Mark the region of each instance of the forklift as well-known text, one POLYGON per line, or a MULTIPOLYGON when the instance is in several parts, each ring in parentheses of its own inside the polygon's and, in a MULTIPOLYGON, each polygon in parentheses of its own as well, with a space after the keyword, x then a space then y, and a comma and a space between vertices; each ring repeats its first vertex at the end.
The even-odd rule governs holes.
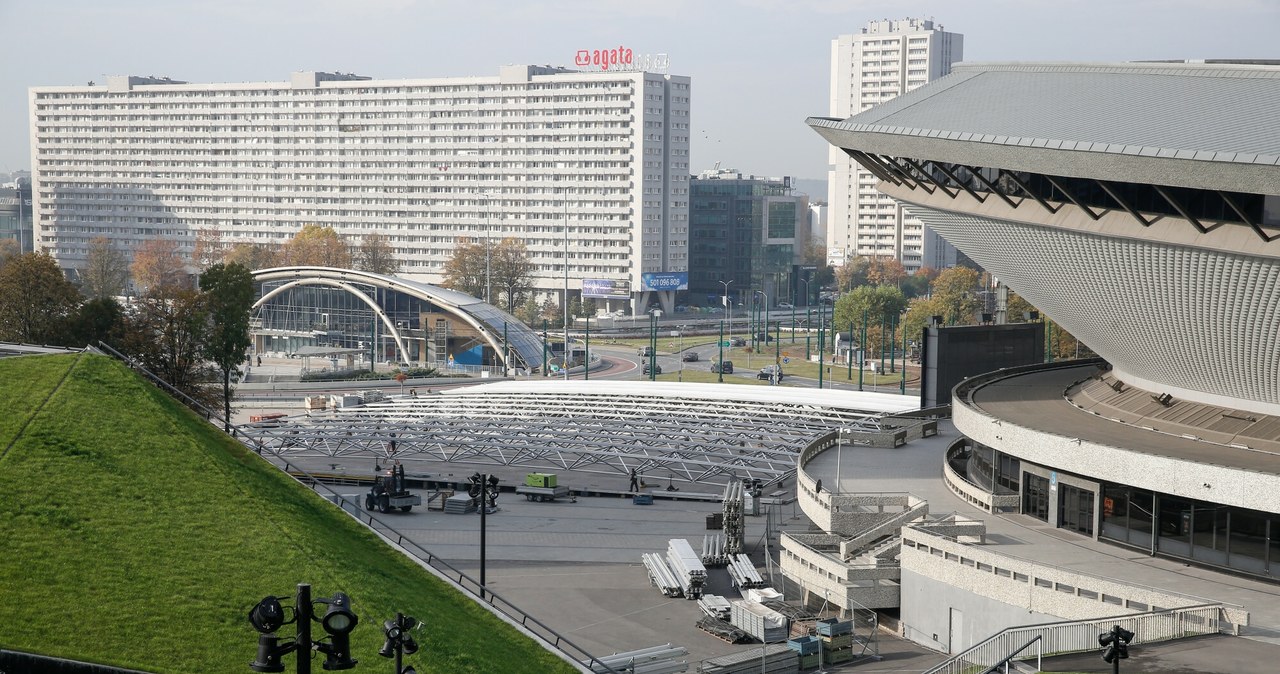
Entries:
POLYGON ((397 459, 391 468, 384 470, 379 465, 375 465, 374 481, 366 495, 365 504, 366 511, 376 509, 381 513, 388 513, 397 508, 402 512, 409 512, 413 506, 422 504, 421 496, 409 492, 405 485, 405 476, 403 467, 397 459))

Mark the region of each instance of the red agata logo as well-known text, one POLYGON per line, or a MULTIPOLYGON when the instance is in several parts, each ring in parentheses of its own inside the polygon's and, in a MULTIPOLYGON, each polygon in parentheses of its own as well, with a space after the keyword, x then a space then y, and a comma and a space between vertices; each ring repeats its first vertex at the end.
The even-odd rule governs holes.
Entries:
POLYGON ((603 70, 608 70, 612 67, 629 67, 633 62, 633 53, 631 49, 620 46, 616 48, 600 50, 577 50, 575 57, 575 64, 580 67, 595 66, 603 70))

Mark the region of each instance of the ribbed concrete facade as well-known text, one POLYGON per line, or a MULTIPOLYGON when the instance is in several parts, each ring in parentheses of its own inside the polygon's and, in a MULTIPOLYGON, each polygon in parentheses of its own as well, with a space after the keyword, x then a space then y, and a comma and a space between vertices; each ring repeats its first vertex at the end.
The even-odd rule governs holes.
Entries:
POLYGON ((157 78, 110 77, 105 85, 37 87, 30 90, 36 244, 72 270, 83 265, 90 239, 105 235, 126 251, 154 238, 177 239, 189 253, 198 228, 218 229, 225 241, 280 245, 307 223, 333 227, 353 245, 373 232, 387 236, 403 263, 403 277, 438 284, 456 243, 515 237, 525 241, 536 267, 535 288, 552 295, 565 287, 565 264, 574 291, 585 277, 629 281, 634 292, 640 290, 642 273, 687 270, 690 80, 686 77, 640 72, 580 72, 537 66, 504 66, 496 76, 381 81, 344 74, 302 72, 283 82, 192 84, 157 78))

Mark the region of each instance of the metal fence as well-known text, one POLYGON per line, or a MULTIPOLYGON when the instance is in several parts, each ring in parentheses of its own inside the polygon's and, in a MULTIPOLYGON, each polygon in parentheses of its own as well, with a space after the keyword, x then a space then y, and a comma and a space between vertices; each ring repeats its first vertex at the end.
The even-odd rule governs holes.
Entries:
POLYGON ((1220 632, 1220 618, 1224 604, 1205 604, 1196 606, 1086 620, 1059 622, 1009 628, 979 643, 929 670, 924 674, 970 674, 989 671, 1001 665, 1013 655, 1014 660, 1099 650, 1098 636, 1116 625, 1135 633, 1133 644, 1154 643, 1220 632), (1039 637, 1037 653, 1025 653, 1028 645, 1039 637))

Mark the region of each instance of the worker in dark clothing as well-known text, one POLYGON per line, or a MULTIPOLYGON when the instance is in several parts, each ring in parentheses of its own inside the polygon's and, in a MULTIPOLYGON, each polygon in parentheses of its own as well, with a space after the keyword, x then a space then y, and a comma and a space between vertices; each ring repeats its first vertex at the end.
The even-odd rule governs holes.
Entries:
POLYGON ((637 470, 633 468, 630 473, 630 491, 634 492, 638 491, 639 487, 639 480, 637 470))

